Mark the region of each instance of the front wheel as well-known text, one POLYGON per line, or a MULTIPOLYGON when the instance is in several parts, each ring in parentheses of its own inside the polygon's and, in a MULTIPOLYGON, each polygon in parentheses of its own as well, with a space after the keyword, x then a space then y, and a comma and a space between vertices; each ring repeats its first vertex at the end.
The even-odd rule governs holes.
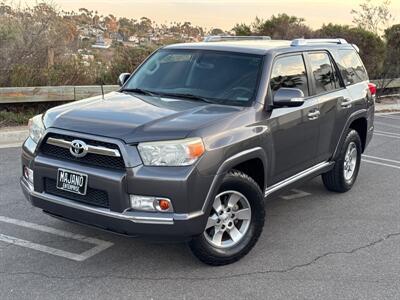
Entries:
POLYGON ((250 251, 257 241, 262 231, 265 217, 264 198, 261 189, 253 179, 244 173, 237 171, 232 171, 226 175, 221 186, 218 194, 215 198, 204 232, 199 236, 192 239, 189 243, 191 249, 195 256, 205 263, 214 266, 230 264, 238 260, 244 256, 250 251))
POLYGON ((323 182, 325 186, 328 190, 342 193, 347 191, 351 189, 355 182, 358 175, 361 159, 362 147, 361 140, 358 133, 354 130, 350 130, 347 135, 342 145, 338 158, 335 163, 334 168, 330 171, 322 175, 323 182))

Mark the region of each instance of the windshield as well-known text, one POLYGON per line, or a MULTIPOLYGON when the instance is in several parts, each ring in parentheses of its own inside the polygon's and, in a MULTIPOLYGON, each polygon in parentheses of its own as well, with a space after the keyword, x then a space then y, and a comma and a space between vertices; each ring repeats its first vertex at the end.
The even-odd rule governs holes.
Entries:
POLYGON ((134 74, 124 87, 125 90, 132 90, 139 89, 159 95, 185 98, 185 94, 188 100, 205 100, 212 102, 223 104, 248 106, 254 98, 256 93, 262 64, 262 56, 256 55, 218 51, 200 50, 161 49, 149 58, 134 74))

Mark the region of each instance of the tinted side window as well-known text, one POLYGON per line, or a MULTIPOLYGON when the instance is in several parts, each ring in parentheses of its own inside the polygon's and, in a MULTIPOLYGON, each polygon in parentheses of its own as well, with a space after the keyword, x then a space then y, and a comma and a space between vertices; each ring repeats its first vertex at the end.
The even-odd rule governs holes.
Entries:
POLYGON ((368 80, 368 76, 366 71, 363 65, 361 60, 358 55, 354 50, 339 50, 338 52, 339 56, 339 60, 338 64, 345 84, 349 85, 368 80))
POLYGON ((332 65, 329 55, 326 53, 311 53, 308 55, 315 84, 316 94, 320 94, 334 90, 340 87, 337 76, 336 71, 332 65))
POLYGON ((274 94, 278 89, 283 87, 288 88, 297 88, 303 91, 305 96, 309 96, 308 87, 308 83, 304 61, 302 55, 295 55, 291 56, 283 57, 277 59, 273 68, 271 78, 271 89, 274 94))

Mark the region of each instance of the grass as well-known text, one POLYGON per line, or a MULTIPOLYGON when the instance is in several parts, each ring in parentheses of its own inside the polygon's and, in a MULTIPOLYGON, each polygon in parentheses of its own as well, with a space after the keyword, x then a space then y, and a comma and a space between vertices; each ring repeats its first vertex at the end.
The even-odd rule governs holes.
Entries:
POLYGON ((31 110, 24 112, 14 112, 6 111, 2 110, 4 111, 0 111, 0 127, 17 126, 27 125, 30 118, 37 114, 32 110, 31 110))
POLYGON ((27 126, 29 119, 38 114, 44 113, 48 109, 57 105, 63 104, 59 102, 55 104, 54 102, 40 103, 16 104, 9 104, 0 106, 0 128, 14 126, 27 126))

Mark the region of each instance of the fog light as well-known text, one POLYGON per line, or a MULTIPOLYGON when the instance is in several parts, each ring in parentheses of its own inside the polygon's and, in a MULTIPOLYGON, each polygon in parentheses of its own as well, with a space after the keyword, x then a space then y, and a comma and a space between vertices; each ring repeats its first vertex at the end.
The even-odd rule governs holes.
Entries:
POLYGON ((132 209, 144 211, 152 211, 169 212, 173 211, 171 201, 168 199, 159 197, 147 196, 130 195, 130 202, 132 209))
POLYGON ((24 178, 28 180, 32 185, 33 183, 33 170, 25 166, 23 168, 23 172, 24 178))

